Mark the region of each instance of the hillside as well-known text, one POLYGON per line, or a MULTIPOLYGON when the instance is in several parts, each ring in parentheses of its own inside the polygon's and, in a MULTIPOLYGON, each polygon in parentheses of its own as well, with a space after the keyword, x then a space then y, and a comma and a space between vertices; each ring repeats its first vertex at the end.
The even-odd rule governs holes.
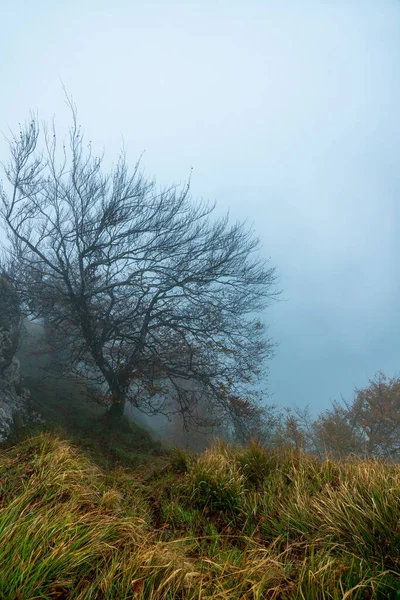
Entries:
POLYGON ((43 433, 0 451, 0 527, 2 542, 0 549, 0 597, 5 600, 51 599, 184 599, 229 598, 242 599, 399 598, 400 584, 399 569, 400 475, 398 469, 373 462, 334 463, 297 455, 288 450, 272 455, 255 444, 247 448, 233 448, 220 443, 196 458, 179 449, 170 455, 166 464, 104 470, 94 463, 81 448, 52 433, 43 433))
POLYGON ((111 435, 105 426, 102 407, 84 401, 81 382, 40 371, 48 359, 33 340, 20 355, 25 381, 31 387, 33 408, 43 414, 47 423, 16 431, 14 438, 0 449, 0 600, 50 600, 241 599, 250 600, 273 599, 400 599, 400 469, 377 461, 322 461, 286 448, 271 453, 254 443, 247 447, 233 447, 220 442, 201 454, 191 454, 181 449, 168 450, 137 425, 127 422, 111 435))
POLYGON ((61 376, 52 369, 51 354, 43 339, 42 328, 37 323, 25 321, 22 339, 18 354, 23 382, 30 390, 32 408, 44 418, 45 424, 16 432, 16 439, 27 434, 31 435, 45 430, 67 436, 69 440, 75 442, 88 453, 94 461, 102 467, 108 469, 121 462, 126 466, 137 466, 151 457, 162 456, 165 452, 160 443, 145 429, 126 419, 117 433, 109 431, 104 419, 105 408, 99 404, 84 380, 73 376, 61 376))

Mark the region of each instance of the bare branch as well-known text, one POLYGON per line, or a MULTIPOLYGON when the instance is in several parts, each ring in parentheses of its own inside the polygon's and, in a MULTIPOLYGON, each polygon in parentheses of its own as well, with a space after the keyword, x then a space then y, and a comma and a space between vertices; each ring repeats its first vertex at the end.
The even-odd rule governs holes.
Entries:
POLYGON ((228 218, 212 219, 214 205, 190 199, 190 178, 183 189, 173 186, 158 190, 154 180, 148 180, 139 172, 139 162, 130 171, 124 151, 110 171, 103 170, 104 157, 93 155, 91 144, 85 145, 73 99, 65 94, 72 116, 69 143, 59 146, 55 126, 44 126, 44 153, 39 150, 40 131, 36 119, 32 119, 10 142, 10 161, 5 170, 11 192, 1 191, 1 212, 12 244, 13 276, 26 309, 38 317, 45 317, 53 336, 63 344, 64 362, 100 382, 108 391, 111 404, 123 406, 126 400, 146 411, 179 411, 185 423, 198 422, 196 406, 206 398, 217 414, 238 414, 238 400, 243 394, 250 399, 250 388, 263 374, 263 364, 272 355, 273 347, 256 315, 278 296, 275 286, 275 272, 259 254, 259 242, 243 223, 230 224, 228 218))

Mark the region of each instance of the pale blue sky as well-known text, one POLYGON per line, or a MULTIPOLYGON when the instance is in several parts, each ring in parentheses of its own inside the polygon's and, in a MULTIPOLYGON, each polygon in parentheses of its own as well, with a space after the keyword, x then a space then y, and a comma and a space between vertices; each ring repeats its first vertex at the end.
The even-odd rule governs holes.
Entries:
MULTIPOLYGON (((270 333, 281 346, 270 366, 269 386, 277 404, 311 406, 315 411, 328 407, 331 398, 350 397, 354 386, 363 386, 379 368, 391 376, 400 372, 400 170, 398 149, 400 138, 400 3, 396 1, 255 1, 184 1, 86 0, 65 2, 0 0, 0 129, 15 128, 34 108, 45 120, 55 115, 61 129, 69 122, 60 79, 75 99, 86 134, 112 160, 123 140, 133 163, 145 149, 143 164, 149 176, 155 174, 161 185, 185 180, 193 166, 193 198, 203 197, 218 201, 218 212, 229 210, 233 219, 249 219, 262 239, 263 253, 277 266, 285 300, 266 311, 264 320, 271 324, 270 333)), ((0 159, 6 158, 4 141, 0 141, 0 159)))

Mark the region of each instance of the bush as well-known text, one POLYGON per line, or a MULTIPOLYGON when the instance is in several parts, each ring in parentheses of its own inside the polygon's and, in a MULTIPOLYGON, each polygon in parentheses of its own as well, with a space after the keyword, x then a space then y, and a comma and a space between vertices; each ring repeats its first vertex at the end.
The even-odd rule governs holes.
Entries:
POLYGON ((194 461, 194 455, 184 449, 180 448, 174 448, 170 454, 169 461, 172 471, 178 474, 184 474, 188 472, 190 468, 194 461))
POLYGON ((251 442, 247 447, 240 451, 237 457, 237 461, 240 471, 243 475, 247 483, 258 489, 262 486, 264 479, 274 473, 277 467, 278 461, 277 455, 267 450, 256 440, 251 442))
POLYGON ((243 496, 245 492, 244 479, 237 466, 233 450, 220 442, 202 454, 192 467, 187 477, 187 483, 190 493, 190 502, 207 513, 213 514, 218 513, 223 517, 235 523, 240 519, 243 496))

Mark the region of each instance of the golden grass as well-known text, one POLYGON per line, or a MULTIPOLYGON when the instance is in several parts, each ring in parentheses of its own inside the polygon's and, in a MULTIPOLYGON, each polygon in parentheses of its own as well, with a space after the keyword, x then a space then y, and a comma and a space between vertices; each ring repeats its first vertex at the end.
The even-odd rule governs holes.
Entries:
POLYGON ((43 434, 0 452, 0 596, 1 600, 66 599, 76 600, 107 599, 242 599, 246 600, 285 599, 400 598, 400 470, 376 461, 323 461, 285 449, 280 452, 269 453, 255 443, 241 449, 220 443, 198 457, 181 451, 172 454, 170 465, 149 476, 147 469, 132 471, 120 468, 108 474, 95 466, 79 449, 52 434, 43 434))

